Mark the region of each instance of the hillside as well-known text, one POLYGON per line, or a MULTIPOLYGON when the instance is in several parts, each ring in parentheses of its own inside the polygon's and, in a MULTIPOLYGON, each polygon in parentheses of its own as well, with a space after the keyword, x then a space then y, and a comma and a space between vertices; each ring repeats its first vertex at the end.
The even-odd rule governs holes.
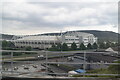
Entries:
MULTIPOLYGON (((98 36, 98 40, 101 41, 113 41, 117 42, 118 40, 118 33, 113 32, 109 31, 104 31, 90 30, 79 30, 76 32, 84 32, 94 34, 97 38, 98 36)), ((12 39, 13 35, 3 34, 2 33, 2 38, 6 40, 8 40, 12 39)), ((40 35, 61 35, 61 33, 47 33, 45 34, 37 34, 40 35)))
POLYGON ((4 39, 5 40, 11 40, 14 35, 4 34, 0 34, 1 37, 0 38, 4 39))
MULTIPOLYGON (((113 32, 109 31, 103 31, 89 30, 84 30, 79 32, 84 32, 94 34, 97 38, 98 36, 99 41, 113 41, 118 42, 118 33, 113 32)), ((120 35, 119 34, 119 36, 120 36, 120 35)))

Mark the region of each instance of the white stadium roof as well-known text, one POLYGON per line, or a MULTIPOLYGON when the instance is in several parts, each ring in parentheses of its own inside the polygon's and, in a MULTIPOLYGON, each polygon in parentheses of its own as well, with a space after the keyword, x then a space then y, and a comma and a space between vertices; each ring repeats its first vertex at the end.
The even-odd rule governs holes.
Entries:
POLYGON ((88 36, 95 36, 93 34, 81 32, 67 32, 65 35, 78 36, 85 36, 83 37, 88 36))
POLYGON ((60 36, 50 36, 45 35, 41 36, 29 36, 18 39, 16 40, 41 40, 42 42, 42 40, 46 41, 50 40, 48 41, 58 41, 60 38, 60 36))
MULTIPOLYGON (((55 36, 51 35, 35 35, 37 36, 33 35, 35 36, 26 36, 19 38, 13 41, 61 41, 62 39, 62 37, 61 36, 57 36, 53 35, 55 36)), ((81 36, 84 37, 93 36, 95 35, 87 33, 81 32, 65 32, 67 33, 63 34, 63 36, 81 36)))

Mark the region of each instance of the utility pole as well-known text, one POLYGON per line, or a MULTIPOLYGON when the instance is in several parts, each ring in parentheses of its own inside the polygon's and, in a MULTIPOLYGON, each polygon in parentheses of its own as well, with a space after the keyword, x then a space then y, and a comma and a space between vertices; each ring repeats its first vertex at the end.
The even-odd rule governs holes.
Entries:
POLYGON ((86 51, 84 51, 84 64, 83 69, 86 70, 86 51))
POLYGON ((44 50, 46 57, 46 75, 48 71, 47 67, 48 57, 47 52, 45 46, 45 41, 44 44, 44 50))
MULTIPOLYGON (((84 62, 83 69, 86 70, 86 51, 84 51, 84 62)), ((85 77, 85 72, 83 76, 85 77)))
POLYGON ((11 73, 13 73, 13 52, 11 52, 11 73))
MULTIPOLYGON (((62 53, 62 49, 63 39, 62 30, 60 31, 61 35, 61 55, 62 53)), ((63 55, 62 57, 64 57, 63 55)))

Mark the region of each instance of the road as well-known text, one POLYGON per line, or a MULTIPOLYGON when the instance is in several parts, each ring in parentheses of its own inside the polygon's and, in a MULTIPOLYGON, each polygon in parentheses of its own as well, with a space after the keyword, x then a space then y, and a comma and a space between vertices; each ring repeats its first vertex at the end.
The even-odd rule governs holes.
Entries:
MULTIPOLYGON (((111 52, 101 52, 87 51, 61 51, 63 52, 59 51, 19 51, 5 50, 0 50, 2 52, 18 52, 27 53, 31 52, 36 53, 38 54, 33 54, 18 56, 13 56, 13 60, 20 60, 31 59, 35 59, 38 57, 36 56, 43 55, 49 57, 47 58, 61 57, 67 56, 71 56, 77 53, 81 54, 86 53, 88 55, 93 57, 94 55, 94 59, 98 60, 97 59, 96 57, 99 55, 99 60, 101 58, 103 61, 103 56, 102 58, 103 55, 100 57, 101 54, 106 54, 111 52)), ((6 55, 8 56, 2 56, 3 60, 6 61, 10 61, 11 59, 10 60, 11 55, 6 55)), ((110 57, 105 57, 104 61, 105 59, 106 61, 111 62, 110 60, 113 60, 113 58, 110 57)), ((115 59, 117 58, 114 58, 114 60, 115 59)))
MULTIPOLYGON (((67 57, 70 56, 72 57, 77 56, 84 57, 83 54, 84 56, 83 52, 84 53, 83 51, 65 51, 61 53, 60 51, 45 51, 39 52, 41 51, 37 51, 36 50, 37 54, 28 55, 27 57, 27 55, 23 56, 15 56, 13 57, 13 61, 21 60, 25 60, 23 61, 13 62, 13 65, 12 65, 9 63, 5 63, 3 64, 3 68, 8 68, 8 71, 11 71, 11 67, 16 68, 14 67, 19 67, 18 71, 21 72, 35 72, 39 71, 39 68, 41 68, 41 64, 45 63, 46 65, 47 63, 47 67, 48 65, 50 69, 51 68, 53 72, 60 73, 67 73, 64 70, 60 69, 58 68, 60 67, 55 67, 48 64, 62 64, 64 63, 64 65, 75 67, 76 69, 80 68, 81 64, 83 67, 83 61, 84 63, 83 59, 75 59, 71 62, 68 62, 67 57), (40 59, 36 56, 41 55, 42 55, 46 56, 46 54, 48 59, 40 59), (23 66, 23 65, 26 66, 30 67, 30 70, 24 71, 23 66), (37 65, 40 67, 36 69, 35 69, 32 67, 30 66, 33 65, 37 65), (27 60, 29 61, 26 61, 27 60), (71 64, 72 63, 74 64, 71 64)), ((90 68, 94 69, 101 68, 105 68, 107 63, 104 64, 104 62, 102 65, 98 64, 102 62, 101 61, 107 62, 111 62, 111 64, 114 60, 118 59, 118 58, 110 56, 106 56, 102 55, 109 52, 99 52, 88 51, 84 52, 86 53, 86 58, 87 58, 86 62, 92 62, 94 63, 89 63, 90 65, 90 68), (92 65, 98 65, 96 66, 91 66, 92 65)), ((9 62, 11 62, 10 56, 11 58, 10 54, 9 56, 4 56, 4 61, 9 62)), ((31 51, 24 51, 27 52, 31 52, 31 51)), ((33 52, 35 51, 32 51, 32 53, 33 52)), ((18 50, 17 52, 19 52, 18 50)), ((23 52, 22 50, 21 52, 23 52)))

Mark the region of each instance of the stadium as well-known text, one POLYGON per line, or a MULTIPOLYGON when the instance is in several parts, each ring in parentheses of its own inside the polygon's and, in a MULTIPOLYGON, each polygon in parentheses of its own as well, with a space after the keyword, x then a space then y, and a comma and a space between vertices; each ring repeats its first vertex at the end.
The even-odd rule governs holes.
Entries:
POLYGON ((26 47, 31 46, 33 48, 37 48, 41 49, 50 48, 53 44, 55 45, 59 43, 61 44, 65 43, 69 46, 71 46, 71 45, 73 42, 76 43, 76 44, 78 48, 81 43, 83 43, 86 47, 90 42, 91 46, 93 43, 97 43, 97 36, 96 38, 93 34, 81 32, 70 31, 66 31, 68 32, 61 33, 57 35, 52 35, 48 34, 48 35, 43 34, 41 35, 36 35, 26 36, 15 39, 12 40, 12 41, 15 45, 17 47, 26 47))

